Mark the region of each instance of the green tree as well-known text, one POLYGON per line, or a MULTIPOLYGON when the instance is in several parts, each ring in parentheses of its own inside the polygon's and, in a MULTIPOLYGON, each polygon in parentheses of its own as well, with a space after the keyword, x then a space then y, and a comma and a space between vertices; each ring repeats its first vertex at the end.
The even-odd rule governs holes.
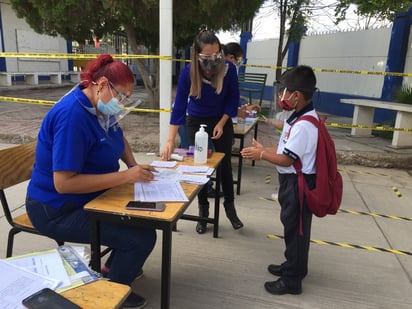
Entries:
POLYGON ((335 13, 335 20, 336 24, 344 20, 350 5, 353 4, 357 6, 355 13, 362 17, 375 18, 379 20, 383 20, 387 19, 392 20, 397 12, 407 11, 411 5, 412 0, 339 0, 325 5, 323 0, 270 0, 271 4, 278 14, 279 18, 279 43, 277 53, 276 68, 276 79, 279 79, 282 71, 281 67, 291 42, 298 42, 305 33, 305 26, 315 12, 319 12, 325 9, 333 9, 335 13))
POLYGON ((312 0, 271 0, 273 8, 278 12, 279 20, 279 38, 276 62, 276 80, 279 80, 282 72, 282 64, 291 42, 298 42, 304 34, 305 30, 305 24, 312 13, 313 7, 310 5, 312 0))
POLYGON ((361 16, 368 17, 374 17, 382 20, 386 19, 393 20, 396 13, 401 12, 407 12, 412 3, 411 0, 340 0, 335 10, 337 19, 338 22, 345 18, 347 10, 351 4, 357 5, 356 13, 361 16))
MULTIPOLYGON (((141 47, 145 46, 154 54, 158 54, 159 24, 159 0, 99 0, 89 1, 67 0, 10 0, 13 9, 19 18, 25 18, 26 22, 37 32, 54 36, 59 35, 68 40, 83 42, 92 38, 92 32, 100 38, 107 33, 115 33, 119 31, 126 33, 131 51, 135 54, 141 54, 141 47)), ((203 24, 212 30, 229 30, 240 29, 241 25, 255 15, 264 0, 250 0, 246 1, 232 0, 175 0, 173 4, 173 41, 176 48, 184 48, 191 44, 195 35, 203 24)), ((159 107, 158 92, 158 83, 152 83, 149 73, 143 60, 137 58, 136 63, 154 107, 159 107)), ((156 68, 159 61, 155 61, 156 68)))

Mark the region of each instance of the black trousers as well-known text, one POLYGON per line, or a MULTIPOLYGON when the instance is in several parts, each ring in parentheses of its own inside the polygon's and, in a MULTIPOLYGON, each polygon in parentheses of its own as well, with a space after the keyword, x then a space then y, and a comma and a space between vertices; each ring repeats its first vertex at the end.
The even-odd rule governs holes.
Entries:
MULTIPOLYGON (((291 288, 300 288, 302 279, 307 275, 308 269, 308 259, 310 243, 310 234, 311 230, 312 214, 308 209, 304 200, 302 215, 300 211, 298 188, 298 180, 296 174, 279 174, 279 184, 280 184, 278 197, 281 208, 280 218, 284 228, 285 256, 286 260, 282 265, 282 278, 285 284, 291 288), (302 220, 303 235, 299 234, 300 220, 300 216, 302 220)), ((315 183, 315 175, 305 175, 306 180, 309 188, 313 188, 315 183)))
MULTIPOLYGON (((229 118, 224 127, 222 136, 216 140, 212 140, 215 152, 223 152, 225 155, 221 164, 221 184, 224 197, 224 203, 226 204, 233 203, 234 199, 234 195, 233 180, 231 160, 232 142, 234 133, 232 120, 229 118)), ((204 118, 200 118, 191 116, 187 116, 186 119, 187 134, 190 145, 194 145, 195 137, 196 132, 200 129, 200 124, 206 124, 207 126, 205 129, 209 136, 209 141, 214 128, 221 118, 222 117, 204 118)), ((207 185, 199 192, 198 196, 199 204, 204 205, 208 204, 207 197, 207 185)), ((219 191, 219 188, 215 189, 219 191)))

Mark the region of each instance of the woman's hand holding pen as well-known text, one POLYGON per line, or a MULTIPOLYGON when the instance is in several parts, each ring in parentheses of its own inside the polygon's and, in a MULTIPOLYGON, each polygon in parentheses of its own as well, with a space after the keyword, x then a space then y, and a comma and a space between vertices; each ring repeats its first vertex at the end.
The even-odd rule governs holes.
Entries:
POLYGON ((146 164, 142 164, 140 165, 136 165, 131 167, 126 171, 125 171, 127 174, 129 178, 130 176, 128 183, 143 182, 148 182, 153 180, 154 178, 154 174, 156 171, 154 167, 146 164))

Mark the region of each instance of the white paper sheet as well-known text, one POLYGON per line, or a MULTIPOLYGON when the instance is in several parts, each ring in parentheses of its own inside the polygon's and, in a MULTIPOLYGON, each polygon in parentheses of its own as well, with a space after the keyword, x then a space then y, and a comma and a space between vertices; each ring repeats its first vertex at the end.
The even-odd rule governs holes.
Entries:
POLYGON ((38 253, 38 252, 31 254, 20 256, 15 257, 7 260, 8 262, 17 266, 38 274, 46 277, 55 279, 61 282, 57 288, 62 288, 70 285, 71 281, 64 266, 60 255, 56 249, 54 249, 47 252, 38 253))
POLYGON ((171 168, 175 167, 177 165, 177 161, 153 161, 150 165, 154 167, 158 167, 171 168))
POLYGON ((207 166, 200 166, 184 165, 180 165, 176 170, 180 172, 180 173, 184 173, 199 174, 210 175, 214 172, 214 168, 211 168, 207 166))
POLYGON ((55 289, 59 283, 59 281, 40 275, 21 268, 6 261, 0 259, 0 273, 2 278, 0 281, 0 308, 15 309, 23 309, 25 308, 21 303, 23 299, 46 287, 53 289, 55 289))
POLYGON ((155 181, 147 183, 135 183, 134 187, 135 189, 135 201, 160 202, 177 202, 181 201, 184 202, 188 200, 179 182, 175 181, 167 182, 162 182, 155 181))

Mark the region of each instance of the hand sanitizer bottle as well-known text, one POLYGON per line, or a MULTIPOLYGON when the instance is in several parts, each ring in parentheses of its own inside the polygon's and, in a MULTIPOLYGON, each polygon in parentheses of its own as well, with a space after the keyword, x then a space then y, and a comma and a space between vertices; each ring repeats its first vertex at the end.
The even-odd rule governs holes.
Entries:
POLYGON ((194 162, 197 164, 204 164, 207 162, 208 144, 208 134, 205 130, 204 127, 206 127, 206 125, 201 123, 199 131, 195 134, 195 145, 194 158, 194 162))

